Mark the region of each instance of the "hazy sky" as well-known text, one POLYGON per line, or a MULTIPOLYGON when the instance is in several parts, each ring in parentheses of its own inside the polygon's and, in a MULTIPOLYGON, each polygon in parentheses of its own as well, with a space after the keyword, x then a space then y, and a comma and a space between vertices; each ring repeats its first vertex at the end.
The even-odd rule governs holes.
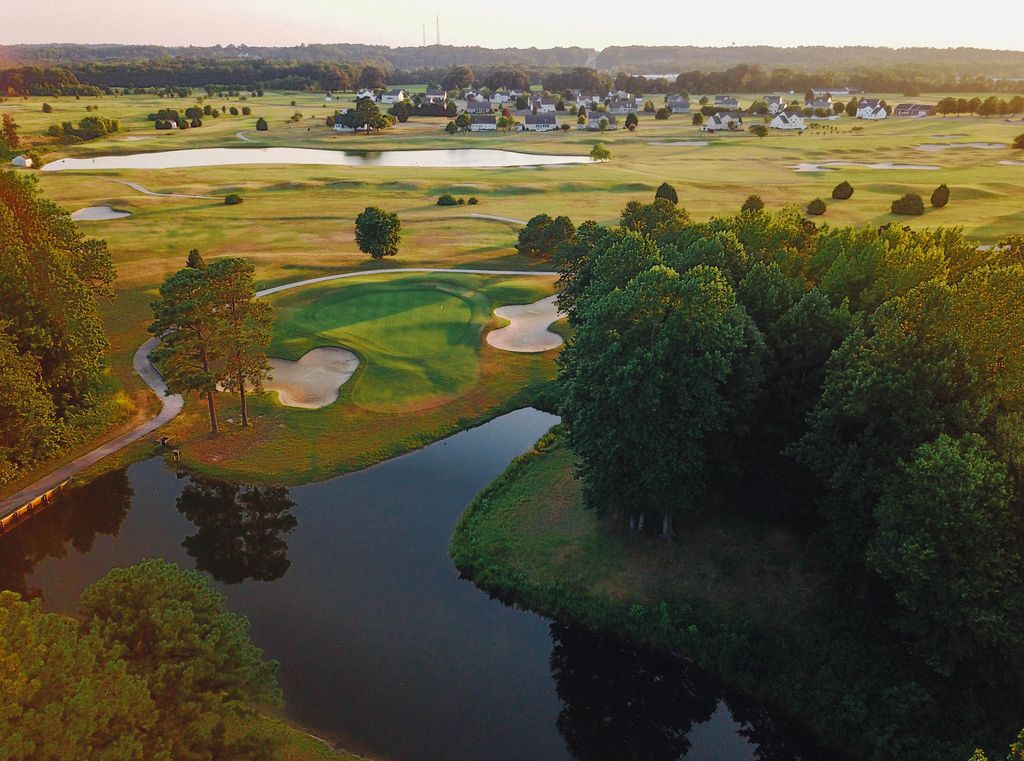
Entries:
POLYGON ((214 44, 291 45, 306 42, 358 42, 396 46, 421 44, 423 23, 427 26, 427 42, 433 42, 435 13, 440 15, 442 44, 506 47, 573 45, 598 48, 619 44, 679 44, 692 45, 769 44, 778 46, 860 44, 892 46, 978 47, 1024 49, 1024 0, 795 0, 673 0, 438 0, 433 3, 414 0, 114 0, 3 0, 18 8, 0 27, 0 43, 53 42, 101 42, 210 45, 214 44))

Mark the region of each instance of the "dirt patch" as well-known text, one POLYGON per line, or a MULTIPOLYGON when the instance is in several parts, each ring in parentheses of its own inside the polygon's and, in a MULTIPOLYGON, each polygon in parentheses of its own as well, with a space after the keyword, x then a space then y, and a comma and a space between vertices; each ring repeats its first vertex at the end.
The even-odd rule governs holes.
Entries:
POLYGON ((277 392, 281 403, 287 406, 311 409, 323 408, 337 400, 340 387, 351 378, 359 364, 359 358, 351 351, 336 347, 319 347, 308 352, 296 361, 271 357, 272 379, 265 382, 265 388, 277 392))
POLYGON ((504 306, 495 310, 495 315, 510 321, 510 325, 487 333, 487 343, 500 350, 522 353, 533 353, 547 351, 562 345, 563 339, 559 335, 548 330, 548 326, 560 317, 555 302, 556 297, 552 296, 530 304, 504 306))

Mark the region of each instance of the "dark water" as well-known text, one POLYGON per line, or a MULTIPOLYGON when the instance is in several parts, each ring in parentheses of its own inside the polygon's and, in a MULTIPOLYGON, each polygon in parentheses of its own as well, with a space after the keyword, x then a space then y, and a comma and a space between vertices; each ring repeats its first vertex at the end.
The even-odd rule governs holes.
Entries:
POLYGON ((290 489, 241 487, 174 474, 159 458, 141 462, 77 490, 0 541, 0 586, 41 596, 48 610, 74 611, 80 591, 111 568, 158 555, 212 575, 232 609, 250 618, 253 637, 269 657, 279 660, 287 716, 357 752, 392 761, 507 761, 576 759, 580 761, 701 761, 810 759, 819 757, 773 716, 676 663, 500 604, 459 578, 447 554, 454 525, 474 495, 547 430, 556 419, 534 410, 521 410, 411 454, 360 473, 290 489))

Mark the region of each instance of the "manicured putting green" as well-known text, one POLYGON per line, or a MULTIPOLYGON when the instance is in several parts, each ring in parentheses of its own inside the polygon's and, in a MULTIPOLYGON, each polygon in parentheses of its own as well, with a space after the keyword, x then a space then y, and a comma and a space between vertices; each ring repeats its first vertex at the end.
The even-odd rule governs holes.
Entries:
POLYGON ((271 300, 278 315, 270 355, 295 360, 317 346, 337 346, 357 352, 362 363, 350 384, 350 401, 367 409, 385 411, 424 405, 456 395, 477 384, 483 328, 490 322, 492 309, 510 303, 526 303, 549 292, 547 284, 529 279, 473 276, 390 275, 320 285, 284 294, 271 300))

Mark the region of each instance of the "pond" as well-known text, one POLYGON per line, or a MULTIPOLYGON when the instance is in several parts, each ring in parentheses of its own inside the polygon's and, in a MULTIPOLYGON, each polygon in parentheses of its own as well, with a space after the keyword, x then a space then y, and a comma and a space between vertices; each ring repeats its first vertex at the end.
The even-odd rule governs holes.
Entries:
POLYGON ((489 168, 564 165, 592 163, 588 156, 533 154, 487 149, 407 150, 354 152, 338 150, 278 147, 262 148, 227 148, 188 149, 90 158, 63 158, 44 165, 41 171, 135 169, 166 169, 215 166, 268 164, 287 165, 320 165, 366 167, 469 168, 489 168))
POLYGON ((0 587, 40 595, 47 610, 73 612, 82 589, 112 568, 157 555, 209 574, 233 610, 250 617, 253 638, 269 657, 279 660, 287 716, 316 734, 371 757, 393 761, 613 761, 630 758, 654 761, 782 760, 827 758, 777 717, 674 661, 506 606, 459 578, 447 554, 455 523, 474 495, 557 421, 553 416, 526 408, 362 472, 289 489, 237 486, 175 472, 157 457, 108 474, 67 496, 0 540, 0 587))

